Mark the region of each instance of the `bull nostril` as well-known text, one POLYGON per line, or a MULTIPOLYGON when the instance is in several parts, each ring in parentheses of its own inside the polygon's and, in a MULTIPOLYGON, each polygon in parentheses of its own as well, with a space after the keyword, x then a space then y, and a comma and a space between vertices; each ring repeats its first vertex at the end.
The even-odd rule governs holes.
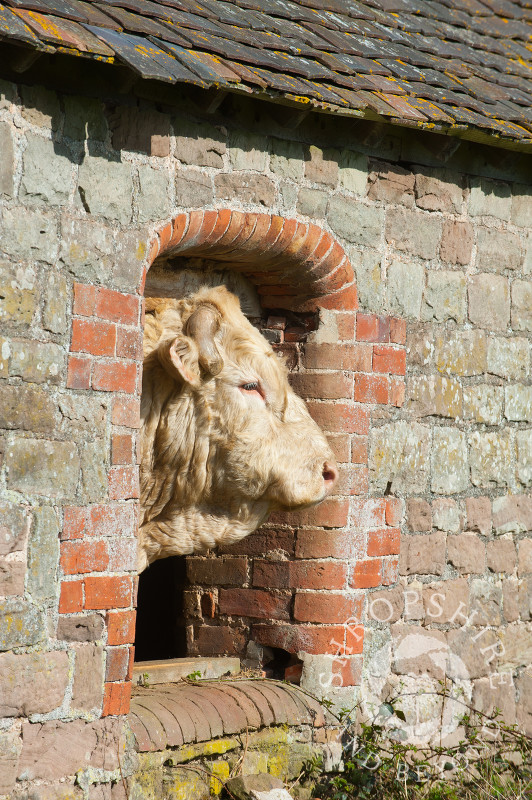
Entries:
POLYGON ((338 477, 338 473, 337 469, 333 466, 326 462, 323 466, 323 473, 322 471, 323 478, 326 483, 331 483, 331 484, 335 483, 338 477))

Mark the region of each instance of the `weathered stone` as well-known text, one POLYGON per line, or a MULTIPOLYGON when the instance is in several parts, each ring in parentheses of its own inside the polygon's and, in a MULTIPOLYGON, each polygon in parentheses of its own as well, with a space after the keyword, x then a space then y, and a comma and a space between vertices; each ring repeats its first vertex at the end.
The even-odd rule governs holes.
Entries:
POLYGON ((524 672, 519 675, 516 680, 516 685, 519 701, 517 705, 516 715, 518 730, 522 731, 530 737, 532 734, 532 674, 528 667, 524 672))
POLYGON ((432 169, 424 168, 424 174, 416 173, 415 193, 417 206, 426 210, 448 212, 460 214, 462 206, 462 178, 459 174, 451 173, 443 169, 432 169))
POLYGON ((489 487, 504 487, 512 484, 512 472, 513 450, 509 430, 501 432, 474 432, 469 438, 470 454, 471 480, 474 486, 489 487))
MULTIPOLYGON (((497 657, 501 650, 501 646, 494 631, 486 628, 480 630, 464 625, 464 617, 458 616, 456 620, 462 627, 448 631, 447 636, 448 646, 455 659, 456 673, 454 677, 465 680, 484 677, 494 672, 498 664, 497 657)), ((457 603, 457 611, 465 617, 467 613, 465 609, 459 609, 457 603)))
POLYGON ((303 178, 304 172, 304 158, 303 147, 299 142, 280 140, 282 139, 271 139, 270 169, 282 178, 298 181, 303 178))
POLYGON ((432 530, 432 512, 430 504, 424 500, 416 498, 408 498, 406 503, 407 511, 407 523, 410 530, 419 532, 432 530))
POLYGON ((214 190, 212 177, 198 170, 192 169, 180 168, 176 173, 175 181, 176 203, 181 206, 188 207, 201 207, 209 205, 213 202, 214 196, 214 190))
POLYGON ((530 275, 532 272, 532 233, 529 232, 525 242, 525 253, 523 265, 523 273, 526 275, 530 275))
POLYGON ((433 329, 430 325, 411 322, 407 327, 407 341, 406 345, 407 353, 407 360, 410 367, 427 367, 431 362, 434 350, 434 342, 433 329))
POLYGON ((55 216, 39 208, 32 209, 21 207, 5 207, 2 211, 2 222, 3 226, 2 239, 2 250, 6 254, 22 260, 36 260, 48 263, 54 263, 57 254, 58 244, 58 228, 55 216))
POLYGON ((108 407, 105 401, 90 395, 64 395, 59 398, 59 409, 62 415, 61 430, 75 440, 82 434, 89 432, 93 436, 100 438, 105 435, 105 431, 108 407))
POLYGON ((498 635, 502 651, 499 657, 498 666, 501 671, 514 670, 520 667, 529 667, 532 662, 532 625, 529 623, 524 624, 520 623, 499 628, 498 635))
POLYGON ((5 558, 0 558, 0 596, 9 597, 21 597, 24 593, 24 586, 26 567, 25 562, 8 560, 5 558))
POLYGON ((230 138, 229 144, 227 149, 231 166, 235 171, 246 170, 251 170, 262 172, 266 169, 267 158, 268 154, 267 141, 265 137, 255 134, 233 131, 230 138))
POLYGON ((455 271, 437 271, 427 270, 427 284, 424 291, 421 312, 421 320, 426 321, 444 322, 452 318, 459 323, 463 323, 466 316, 466 283, 465 276, 455 271))
POLYGON ((506 386, 504 390, 505 394, 505 418, 511 421, 532 421, 532 387, 518 384, 506 386))
POLYGON ((484 178, 471 178, 471 189, 469 203, 469 213, 473 216, 489 216, 508 221, 510 218, 511 194, 510 186, 505 183, 484 178))
POLYGON ((22 742, 18 730, 5 730, 0 733, 0 795, 12 796, 11 792, 15 785, 18 768, 19 757, 22 750, 22 742))
POLYGON ((503 573, 512 574, 515 568, 517 558, 515 546, 513 540, 503 539, 487 542, 486 546, 487 558, 487 565, 490 570, 495 573, 503 573))
POLYGON ((22 102, 21 112, 23 117, 32 124, 47 129, 58 130, 61 116, 59 98, 57 93, 43 88, 42 86, 29 85, 20 87, 22 102))
POLYGON ((38 432, 52 432, 56 426, 57 420, 56 408, 50 395, 43 389, 22 385, 13 386, 3 384, 0 388, 0 428, 28 430, 38 432))
POLYGON ((460 331, 438 332, 434 339, 435 364, 438 372, 466 376, 481 374, 486 370, 486 337, 484 331, 470 330, 462 330, 460 331))
POLYGON ((11 82, 0 79, 0 109, 9 109, 15 98, 16 93, 16 89, 15 84, 11 83, 11 82))
POLYGON ((112 263, 112 281, 114 288, 131 293, 136 293, 141 282, 144 262, 148 252, 149 237, 146 229, 136 230, 135 229, 116 232, 114 239, 114 249, 112 263))
POLYGON ((461 431, 454 428, 436 427, 433 433, 432 464, 432 474, 431 487, 432 491, 438 494, 452 494, 463 491, 469 486, 468 456, 466 435, 461 431))
POLYGON ((18 438, 10 445, 6 454, 6 465, 8 469, 7 483, 10 489, 57 498, 74 498, 79 478, 80 460, 76 445, 70 442, 23 439, 18 438))
POLYGON ((220 173, 215 176, 214 180, 216 199, 234 200, 236 196, 242 203, 254 203, 269 208, 274 205, 276 193, 274 184, 267 176, 254 173, 220 173))
POLYGON ((519 580, 518 593, 519 615, 522 620, 527 621, 532 619, 532 575, 529 575, 519 580))
POLYGON ((399 675, 420 676, 429 676, 441 681, 445 676, 445 668, 448 654, 444 632, 437 630, 428 630, 419 626, 398 623, 392 626, 393 650, 393 671, 399 675))
POLYGON ((495 498, 493 501, 493 524, 494 530, 497 535, 525 533, 532 530, 532 498, 524 493, 520 495, 511 495, 504 497, 495 498))
POLYGON ((112 135, 112 146, 115 150, 136 151, 152 156, 163 157, 170 155, 171 133, 171 127, 168 115, 155 111, 152 106, 133 106, 125 105, 113 107, 107 105, 106 113, 112 135))
POLYGON ((108 483, 107 474, 107 455, 108 447, 105 440, 101 439, 93 442, 84 443, 80 446, 81 458, 81 493, 82 497, 85 502, 98 502, 106 499, 108 483))
POLYGON ((398 315, 419 320, 424 282, 424 269, 422 265, 412 262, 405 262, 394 259, 388 268, 387 293, 389 310, 398 315))
POLYGON ((7 122, 2 121, 0 124, 0 152, 2 152, 2 159, 0 159, 0 194, 5 194, 12 197, 15 172, 13 130, 7 122))
POLYGON ((34 510, 34 523, 29 541, 28 556, 28 590, 33 600, 39 602, 43 602, 55 596, 57 589, 56 574, 59 557, 59 523, 54 508, 43 506, 34 510))
POLYGON ((507 623, 517 621, 520 614, 518 594, 518 582, 516 578, 508 578, 502 580, 503 601, 503 610, 504 618, 507 623))
POLYGON ((529 281, 515 280, 512 285, 512 299, 511 324, 514 329, 532 332, 532 282, 529 281))
POLYGON ((444 223, 441 242, 440 255, 443 261, 453 264, 466 265, 470 263, 474 238, 474 231, 471 223, 455 220, 446 220, 444 223))
POLYGON ((415 177, 413 173, 397 165, 380 162, 373 162, 371 171, 368 180, 369 184, 368 197, 372 200, 379 200, 388 203, 399 203, 408 207, 412 207, 414 203, 414 187, 415 177))
POLYGON ((298 212, 307 216, 314 218, 324 218, 326 214, 329 196, 326 192, 320 190, 303 187, 299 190, 298 197, 297 208, 298 212))
POLYGON ((350 260, 356 275, 356 282, 358 293, 359 307, 374 312, 379 311, 383 305, 385 286, 381 272, 381 255, 377 250, 373 250, 368 248, 361 251, 350 247, 349 254, 350 260))
POLYGON ((223 155, 227 149, 221 129, 209 125, 204 122, 198 124, 182 116, 174 121, 174 128, 176 132, 175 144, 176 146, 175 155, 182 163, 203 166, 219 168, 223 167, 223 155))
POLYGON ((12 552, 22 551, 24 547, 27 536, 29 524, 29 517, 27 516, 23 507, 5 501, 0 504, 0 555, 6 555, 12 552))
POLYGON ((10 653, 0 654, 0 713, 4 716, 27 716, 37 713, 48 713, 62 704, 68 683, 69 661, 67 652, 52 652, 48 653, 34 653, 17 655, 10 653))
POLYGON ((10 650, 16 647, 35 645, 45 637, 45 623, 42 612, 24 600, 12 600, 0 601, 0 650, 10 650))
POLYGON ((404 606, 404 590, 402 586, 398 585, 397 586, 384 589, 383 591, 372 592, 368 599, 368 610, 367 612, 369 619, 379 622, 393 623, 398 621, 402 617, 404 606))
POLYGON ((170 216, 170 207, 169 190, 170 184, 167 170, 156 170, 148 165, 140 165, 138 169, 140 188, 137 198, 138 218, 141 223, 156 220, 164 220, 170 216))
POLYGON ((461 528, 461 516, 459 507, 455 500, 447 498, 438 498, 433 501, 432 505, 433 521, 433 525, 436 529, 451 533, 457 533, 461 528))
POLYGON ((115 234, 112 229, 103 222, 87 219, 81 220, 65 215, 62 220, 62 243, 60 255, 60 263, 64 264, 73 275, 84 282, 107 282, 112 269, 116 250, 115 234))
POLYGON ((381 234, 384 215, 384 209, 365 205, 352 198, 336 195, 330 198, 327 215, 327 219, 333 231, 348 242, 354 243, 360 246, 376 248, 381 239, 381 234))
POLYGON ((338 180, 338 152, 333 150, 323 150, 314 145, 310 145, 305 162, 305 177, 311 182, 324 184, 331 187, 336 187, 338 180))
MULTIPOLYGON (((75 786, 73 782, 65 783, 59 781, 52 784, 30 784, 27 789, 23 789, 13 795, 13 800, 83 800, 87 796, 79 786, 75 786)), ((112 793, 112 786, 116 784, 99 784, 91 788, 104 787, 112 793)), ((101 797, 97 800, 114 800, 114 796, 101 797)), ((121 800, 127 800, 126 796, 118 799, 121 800)), ((90 800, 93 796, 91 791, 90 796, 90 800)))
POLYGON ((488 339, 487 362, 488 372, 501 377, 507 380, 521 380, 529 375, 530 356, 530 350, 528 341, 523 338, 499 338, 491 337, 488 339))
POLYGON ((505 724, 510 725, 516 723, 516 711, 515 688, 511 673, 504 672, 502 673, 493 673, 487 678, 478 679, 474 682, 473 699, 473 705, 476 709, 489 716, 493 715, 495 709, 500 709, 501 717, 505 724))
POLYGON ((279 186, 281 206, 285 211, 295 211, 295 208, 298 196, 297 186, 293 183, 282 181, 279 186))
POLYGON ((71 705, 73 709, 88 711, 99 708, 102 702, 104 678, 103 671, 103 648, 88 644, 75 647, 75 669, 71 705))
POLYGON ((54 333, 65 333, 67 324, 67 308, 69 301, 69 296, 67 282, 65 276, 57 272, 51 272, 47 275, 43 316, 43 328, 54 333))
POLYGON ((516 434, 517 456, 517 475, 519 482, 525 486, 532 484, 532 430, 519 430, 516 434))
POLYGON ((242 775, 226 781, 225 785, 229 792, 238 800, 267 800, 284 800, 290 798, 281 780, 268 773, 252 775, 242 775), (272 790, 277 790, 275 794, 272 794, 272 790))
POLYGON ((28 382, 58 384, 63 378, 65 367, 65 354, 61 347, 52 343, 27 340, 13 340, 11 344, 10 375, 19 377, 28 382))
POLYGON ((9 340, 0 335, 0 377, 8 377, 9 355, 10 357, 11 352, 9 340))
POLYGON ((404 535, 401 542, 400 575, 424 574, 431 575, 441 575, 445 568, 445 558, 446 536, 442 531, 431 534, 415 535, 404 535))
POLYGON ((508 281, 506 277, 485 273, 473 276, 470 280, 468 288, 468 298, 469 304, 468 313, 470 321, 475 325, 492 330, 505 330, 508 326, 510 318, 510 298, 508 281))
POLYGON ((386 239, 395 249, 405 251, 413 255, 428 259, 436 257, 442 232, 442 219, 424 213, 402 208, 392 208, 387 210, 386 225, 386 239))
POLYGON ((438 416, 448 418, 456 418, 462 415, 462 391, 460 383, 454 379, 442 377, 438 375, 417 375, 411 377, 407 382, 406 401, 408 410, 415 416, 438 416))
POLYGON ((519 541, 518 548, 518 573, 519 577, 528 574, 532 574, 532 539, 525 538, 519 541))
POLYGON ((29 203, 44 203, 48 205, 61 205, 66 203, 70 195, 73 178, 73 165, 68 156, 66 149, 49 139, 45 139, 40 136, 27 134, 27 144, 23 157, 22 175, 19 192, 21 199, 29 203))
MULTIPOLYGON (((498 626, 502 624, 502 585, 486 579, 477 578, 471 581, 470 590, 470 610, 472 622, 475 626, 498 626)), ((482 569, 475 569, 470 571, 479 572, 484 572, 484 551, 482 547, 482 569)))
POLYGON ((87 723, 81 719, 68 722, 55 721, 35 724, 23 723, 23 749, 19 764, 18 780, 34 780, 38 779, 51 780, 72 776, 90 763, 91 755, 97 744, 97 737, 94 723, 87 723))
POLYGON ((101 639, 104 631, 104 619, 98 614, 89 614, 85 615, 77 615, 73 617, 60 616, 57 627, 57 639, 72 642, 94 642, 101 639))
MULTIPOLYGON (((443 580, 423 587, 423 600, 425 612, 425 624, 435 623, 439 624, 450 623, 459 625, 464 621, 457 616, 457 611, 467 614, 469 591, 467 580, 463 578, 452 580, 443 580)), ((459 537, 448 537, 454 539, 459 537)))
POLYGON ((363 196, 366 192, 367 178, 367 157, 362 154, 342 148, 340 152, 338 164, 339 169, 338 172, 340 186, 347 191, 357 195, 363 196))
POLYGON ((430 429, 420 424, 402 421, 394 423, 386 424, 371 431, 369 469, 373 491, 384 491, 390 481, 394 491, 414 493, 422 493, 427 486, 429 467, 430 429))
POLYGON ((478 423, 482 423, 490 425, 498 424, 501 420, 504 400, 504 392, 503 388, 489 384, 474 384, 476 385, 465 386, 463 390, 463 415, 464 419, 471 419, 478 423))
POLYGON ((79 141, 90 140, 105 141, 108 129, 104 114, 102 101, 95 98, 64 95, 63 100, 65 112, 65 118, 63 132, 64 136, 79 141))
POLYGON ((514 184, 512 196, 511 215, 511 220, 515 225, 529 229, 532 227, 532 198, 530 188, 527 184, 514 184))
POLYGON ((514 270, 519 268, 523 258, 520 240, 518 236, 507 231, 501 231, 489 228, 480 228, 478 232, 477 245, 477 268, 482 270, 486 269, 501 272, 508 269, 514 270))
POLYGON ((79 198, 79 206, 84 208, 88 214, 99 215, 125 225, 130 222, 132 213, 132 204, 133 182, 131 165, 99 156, 87 156, 79 168, 78 188, 79 198))

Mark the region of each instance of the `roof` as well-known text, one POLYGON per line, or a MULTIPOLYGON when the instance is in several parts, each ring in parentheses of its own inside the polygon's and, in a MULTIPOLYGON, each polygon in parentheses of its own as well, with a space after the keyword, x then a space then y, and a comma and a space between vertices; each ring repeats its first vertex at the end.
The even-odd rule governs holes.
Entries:
POLYGON ((239 92, 291 105, 360 118, 382 120, 435 132, 482 139, 527 150, 532 144, 532 0, 274 0, 12 0, 0 0, 0 37, 43 52, 83 56, 112 64, 125 64, 141 78, 239 92))

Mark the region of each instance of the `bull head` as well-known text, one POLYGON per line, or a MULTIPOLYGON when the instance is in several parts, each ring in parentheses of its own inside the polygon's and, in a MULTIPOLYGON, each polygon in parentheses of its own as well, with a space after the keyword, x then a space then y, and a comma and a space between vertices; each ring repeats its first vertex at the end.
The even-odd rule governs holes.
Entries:
POLYGON ((222 287, 202 290, 180 301, 154 298, 147 301, 142 409, 140 570, 159 557, 199 552, 243 538, 259 526, 271 510, 304 508, 319 502, 333 489, 338 471, 326 439, 288 383, 286 368, 267 342, 242 314, 237 298, 222 287))

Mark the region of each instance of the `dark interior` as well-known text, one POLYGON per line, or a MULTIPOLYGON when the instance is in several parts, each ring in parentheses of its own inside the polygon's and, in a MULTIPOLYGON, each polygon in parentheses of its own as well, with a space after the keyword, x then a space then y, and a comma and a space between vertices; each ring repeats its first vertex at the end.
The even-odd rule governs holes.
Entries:
POLYGON ((186 635, 184 613, 184 591, 186 583, 186 556, 174 556, 156 561, 141 574, 139 581, 135 640, 135 662, 144 661, 181 658, 186 657, 186 635))

